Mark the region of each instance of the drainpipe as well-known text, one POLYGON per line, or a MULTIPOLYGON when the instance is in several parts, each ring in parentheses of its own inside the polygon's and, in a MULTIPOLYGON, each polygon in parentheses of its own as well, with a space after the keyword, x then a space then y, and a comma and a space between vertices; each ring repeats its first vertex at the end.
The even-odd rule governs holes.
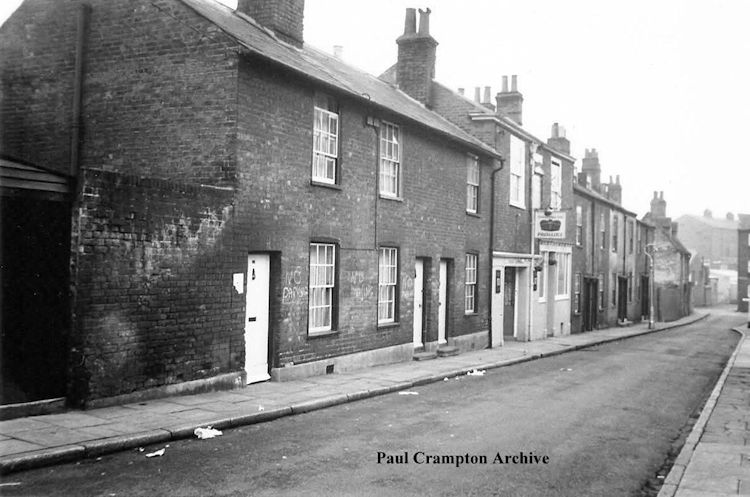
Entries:
POLYGON ((82 94, 84 65, 86 31, 90 13, 90 5, 82 3, 78 12, 77 33, 75 60, 71 134, 70 165, 69 173, 72 177, 77 178, 79 173, 80 163, 79 157, 80 149, 81 123, 82 94))
POLYGON ((68 362, 67 400, 70 405, 83 406, 87 392, 87 386, 79 381, 81 374, 80 370, 85 368, 85 357, 82 350, 76 348, 78 337, 74 338, 74 332, 77 327, 76 318, 77 285, 78 279, 79 257, 79 250, 81 234, 80 217, 80 207, 83 184, 80 177, 80 153, 82 118, 82 98, 84 71, 85 44, 91 8, 88 4, 81 3, 78 10, 76 40, 73 96, 71 120, 71 133, 69 174, 72 179, 71 208, 71 222, 75 217, 75 232, 71 232, 71 237, 76 244, 71 255, 72 263, 69 285, 70 291, 69 312, 70 316, 68 342, 69 353, 68 362))
POLYGON ((489 246, 489 288, 488 311, 489 337, 489 346, 493 348, 492 333, 492 302, 494 298, 495 290, 494 285, 495 285, 493 264, 494 244, 494 223, 495 201, 495 175, 504 168, 505 161, 503 157, 498 157, 500 165, 491 171, 491 177, 490 182, 491 186, 490 201, 490 215, 489 246))

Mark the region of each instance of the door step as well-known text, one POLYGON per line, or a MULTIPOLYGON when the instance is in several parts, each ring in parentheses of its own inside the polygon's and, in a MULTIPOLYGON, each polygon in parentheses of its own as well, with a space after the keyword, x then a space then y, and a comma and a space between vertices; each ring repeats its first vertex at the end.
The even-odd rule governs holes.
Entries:
POLYGON ((460 351, 459 351, 458 347, 452 346, 442 346, 437 349, 437 355, 441 357, 445 357, 458 355, 460 351))
POLYGON ((437 352, 433 350, 434 351, 429 351, 415 352, 413 355, 413 360, 417 361, 421 361, 434 359, 437 358, 437 352))
POLYGON ((622 321, 618 321, 617 326, 620 327, 628 327, 632 325, 633 323, 633 322, 626 319, 622 321))

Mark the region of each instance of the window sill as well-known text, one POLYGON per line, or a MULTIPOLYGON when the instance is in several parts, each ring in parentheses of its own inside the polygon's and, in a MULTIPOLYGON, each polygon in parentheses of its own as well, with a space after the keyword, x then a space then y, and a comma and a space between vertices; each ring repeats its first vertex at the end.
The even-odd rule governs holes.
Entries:
POLYGON ((308 338, 316 338, 327 337, 340 334, 338 330, 328 330, 326 331, 308 332, 308 338))
POLYGON ((402 202, 404 201, 402 197, 398 196, 392 196, 381 193, 379 193, 379 198, 385 200, 393 201, 398 202, 402 202))
POLYGON ((479 314, 478 312, 474 311, 466 312, 465 310, 464 317, 471 317, 478 316, 479 314))
POLYGON ((310 183, 313 186, 322 187, 331 189, 339 191, 342 191, 342 187, 340 185, 311 180, 310 183))
POLYGON ((477 212, 466 211, 466 215, 472 217, 477 218, 481 218, 481 215, 477 212))
POLYGON ((378 323, 377 328, 380 329, 394 328, 400 326, 400 323, 396 321, 392 322, 388 322, 378 323))
POLYGON ((559 296, 555 296, 555 301, 571 300, 569 295, 561 295, 559 296))
POLYGON ((509 202, 509 206, 523 210, 526 210, 526 208, 525 204, 521 203, 519 203, 509 202))

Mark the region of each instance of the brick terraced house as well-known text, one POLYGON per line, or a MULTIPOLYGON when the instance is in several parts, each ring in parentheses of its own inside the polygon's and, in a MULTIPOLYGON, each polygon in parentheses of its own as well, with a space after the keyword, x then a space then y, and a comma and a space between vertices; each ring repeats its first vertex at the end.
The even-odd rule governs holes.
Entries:
POLYGON ((572 319, 574 333, 636 322, 649 315, 649 294, 650 276, 646 248, 654 240, 653 227, 638 220, 636 214, 622 206, 622 189, 619 176, 607 183, 601 182, 601 168, 597 149, 587 150, 582 161, 582 170, 574 187, 576 231, 576 241, 573 253, 573 270, 575 302, 572 319))
POLYGON ((407 93, 303 43, 303 1, 241 0, 236 11, 209 0, 92 1, 27 0, 0 29, 0 59, 2 67, 3 240, 19 249, 3 253, 3 282, 27 287, 17 300, 3 299, 3 326, 12 325, 3 345, 3 404, 64 397, 73 405, 102 405, 129 399, 345 370, 349 368, 411 359, 415 346, 461 340, 467 346, 488 342, 490 177, 500 158, 496 150, 435 113, 407 93), (42 270, 52 276, 28 279, 42 270))

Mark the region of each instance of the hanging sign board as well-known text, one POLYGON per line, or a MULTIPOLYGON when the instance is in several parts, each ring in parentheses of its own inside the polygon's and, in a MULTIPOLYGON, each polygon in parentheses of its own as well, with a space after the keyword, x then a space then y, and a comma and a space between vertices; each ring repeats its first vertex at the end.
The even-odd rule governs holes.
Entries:
POLYGON ((542 211, 537 211, 535 214, 535 218, 534 227, 535 237, 539 239, 547 239, 558 240, 565 239, 566 213, 564 212, 555 211, 548 214, 542 211))

